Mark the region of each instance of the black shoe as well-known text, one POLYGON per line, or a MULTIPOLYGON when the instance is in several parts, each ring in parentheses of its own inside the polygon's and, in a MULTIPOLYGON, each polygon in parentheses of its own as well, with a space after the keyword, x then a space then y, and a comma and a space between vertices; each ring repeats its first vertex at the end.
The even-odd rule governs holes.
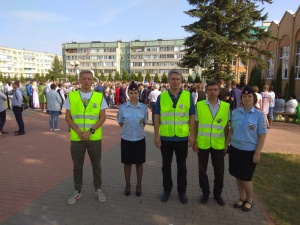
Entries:
POLYGON ((21 132, 19 131, 14 131, 15 134, 21 132))
POLYGON ((214 196, 215 201, 221 206, 224 206, 225 205, 225 201, 223 200, 221 196, 214 196))
POLYGON ((201 194, 200 200, 199 200, 201 204, 207 204, 209 196, 210 195, 203 194, 202 196, 201 194))
POLYGON ((170 194, 171 193, 165 192, 161 195, 160 200, 161 198, 161 202, 167 202, 169 200, 170 194))
POLYGON ((184 193, 180 193, 182 194, 178 194, 178 197, 181 203, 183 204, 187 204, 188 203, 188 199, 184 193))
POLYGON ((130 188, 131 190, 131 185, 126 185, 125 190, 124 192, 125 196, 129 196, 131 193, 130 188))
POLYGON ((139 197, 143 194, 142 193, 141 186, 136 186, 136 196, 139 197))
POLYGON ((25 132, 19 132, 14 134, 16 135, 14 136, 25 135, 25 132))

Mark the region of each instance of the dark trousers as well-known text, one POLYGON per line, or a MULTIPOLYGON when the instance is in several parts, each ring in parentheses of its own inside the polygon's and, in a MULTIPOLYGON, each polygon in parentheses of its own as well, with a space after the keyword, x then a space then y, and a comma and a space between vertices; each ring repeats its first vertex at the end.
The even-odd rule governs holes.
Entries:
POLYGON ((22 116, 23 109, 22 107, 14 106, 13 105, 13 110, 15 117, 16 120, 19 127, 19 130, 18 131, 22 133, 25 132, 24 128, 24 124, 22 116))
POLYGON ((171 167, 173 155, 175 151, 177 166, 177 189, 178 193, 186 193, 187 179, 186 158, 187 158, 188 150, 188 141, 181 141, 177 142, 167 141, 162 140, 161 142, 162 168, 163 182, 164 192, 166 192, 170 193, 172 189, 173 184, 171 172, 171 167))
POLYGON ((0 130, 1 132, 5 124, 6 120, 6 110, 5 110, 1 112, 0 113, 0 130))
POLYGON ((204 195, 209 195, 210 193, 210 188, 207 173, 207 168, 209 156, 209 152, 211 155, 211 159, 214 171, 214 187, 213 192, 214 196, 221 196, 223 187, 224 173, 224 157, 223 150, 216 150, 211 148, 207 150, 199 149, 198 150, 198 157, 199 175, 199 179, 200 187, 204 195))

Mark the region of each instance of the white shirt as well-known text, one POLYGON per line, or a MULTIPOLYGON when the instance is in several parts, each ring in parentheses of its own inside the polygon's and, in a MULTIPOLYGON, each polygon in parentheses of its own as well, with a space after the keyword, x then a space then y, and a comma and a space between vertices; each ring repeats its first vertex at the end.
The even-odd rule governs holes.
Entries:
POLYGON ((148 98, 150 101, 151 102, 156 102, 157 101, 157 97, 162 93, 157 89, 156 89, 152 91, 151 91, 148 97, 148 98))
POLYGON ((286 105, 285 111, 283 112, 290 113, 295 113, 295 111, 297 107, 298 103, 296 99, 293 99, 289 100, 288 103, 287 101, 285 105, 286 105))
POLYGON ((272 99, 269 105, 269 107, 274 107, 275 105, 275 94, 272 90, 272 92, 270 92, 271 99, 272 99))

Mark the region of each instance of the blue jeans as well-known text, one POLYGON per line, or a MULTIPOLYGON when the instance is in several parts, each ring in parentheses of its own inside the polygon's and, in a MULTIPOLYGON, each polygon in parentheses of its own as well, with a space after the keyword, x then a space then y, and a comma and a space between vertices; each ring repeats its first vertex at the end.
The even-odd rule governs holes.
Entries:
POLYGON ((50 115, 49 120, 50 129, 57 129, 58 123, 58 116, 60 111, 49 111, 49 117, 50 115))
POLYGON ((274 107, 269 107, 269 117, 270 121, 273 121, 274 120, 273 111, 274 107))

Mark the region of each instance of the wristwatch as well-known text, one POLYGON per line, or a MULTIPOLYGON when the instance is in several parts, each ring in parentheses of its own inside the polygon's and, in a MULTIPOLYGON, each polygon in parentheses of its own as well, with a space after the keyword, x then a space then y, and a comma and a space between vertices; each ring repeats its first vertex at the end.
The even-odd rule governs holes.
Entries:
POLYGON ((91 128, 90 127, 90 131, 93 135, 95 133, 95 129, 91 128))

